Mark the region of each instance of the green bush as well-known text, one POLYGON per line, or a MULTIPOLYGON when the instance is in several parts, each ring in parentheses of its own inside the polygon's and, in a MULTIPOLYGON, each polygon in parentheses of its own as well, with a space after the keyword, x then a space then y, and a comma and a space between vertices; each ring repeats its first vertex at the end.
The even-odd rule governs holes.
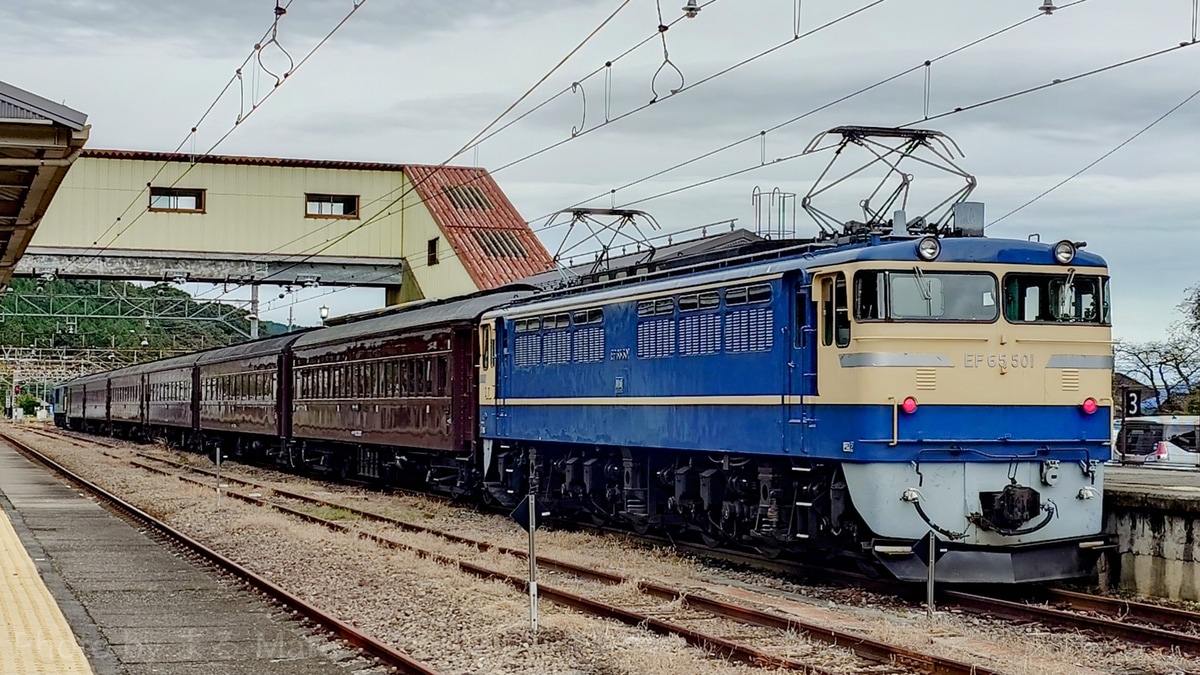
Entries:
POLYGON ((22 393, 17 400, 16 406, 22 409, 26 416, 34 416, 40 405, 40 400, 32 394, 28 393, 22 393))

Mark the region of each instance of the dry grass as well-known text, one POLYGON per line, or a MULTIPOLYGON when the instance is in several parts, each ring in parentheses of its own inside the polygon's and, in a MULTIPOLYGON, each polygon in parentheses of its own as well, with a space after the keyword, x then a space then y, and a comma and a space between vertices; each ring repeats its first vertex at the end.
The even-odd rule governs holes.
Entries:
MULTIPOLYGON (((210 492, 134 469, 126 464, 42 438, 31 438, 35 445, 49 449, 72 468, 147 507, 155 513, 228 550, 274 579, 292 582, 323 604, 427 658, 449 673, 656 673, 751 672, 747 667, 713 661, 675 640, 568 612, 544 602, 538 644, 529 639, 526 600, 506 586, 467 577, 434 562, 345 538, 248 505, 228 504, 216 512, 210 492)), ((720 571, 666 549, 650 549, 617 536, 599 536, 587 531, 539 532, 539 554, 620 574, 714 594, 916 649, 1019 675, 1050 673, 1200 673, 1200 662, 1182 656, 1036 625, 1022 626, 955 613, 939 613, 931 627, 923 612, 886 598, 856 591, 819 589, 797 585, 771 575, 720 571)), ((418 497, 382 494, 325 484, 272 471, 229 464, 222 471, 492 543, 523 549, 527 535, 509 520, 418 497)), ((407 533, 385 525, 360 522, 356 525, 418 547, 522 574, 526 563, 497 553, 477 553, 433 536, 407 533)), ((804 659, 824 659, 847 672, 873 672, 877 668, 815 648, 797 635, 770 637, 769 645, 804 659)), ((605 595, 636 607, 646 601, 631 583, 607 589, 605 595)), ((210 466, 203 457, 176 453, 176 458, 198 466, 210 466)), ((557 574, 542 581, 570 588, 574 582, 557 574)))

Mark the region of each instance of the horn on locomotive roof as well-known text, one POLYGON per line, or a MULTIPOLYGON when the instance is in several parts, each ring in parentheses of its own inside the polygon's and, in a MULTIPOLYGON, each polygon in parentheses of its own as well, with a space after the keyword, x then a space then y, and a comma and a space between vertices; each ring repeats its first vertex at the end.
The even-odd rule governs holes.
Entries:
POLYGON ((859 126, 839 126, 819 134, 805 147, 804 154, 832 151, 833 156, 801 202, 802 207, 819 226, 822 240, 850 235, 889 234, 896 230, 910 234, 946 234, 957 232, 961 234, 980 235, 974 223, 976 209, 959 208, 976 187, 976 178, 955 164, 955 157, 961 158, 965 155, 953 140, 941 132, 923 129, 859 126), (921 214, 896 223, 894 214, 906 213, 914 175, 903 169, 913 162, 963 179, 965 184, 921 214), (863 220, 840 219, 816 205, 816 201, 831 190, 876 168, 881 164, 883 175, 865 198, 859 201, 863 220), (853 145, 868 151, 867 160, 848 169, 831 173, 846 149, 853 145), (952 225, 956 214, 973 222, 952 225))

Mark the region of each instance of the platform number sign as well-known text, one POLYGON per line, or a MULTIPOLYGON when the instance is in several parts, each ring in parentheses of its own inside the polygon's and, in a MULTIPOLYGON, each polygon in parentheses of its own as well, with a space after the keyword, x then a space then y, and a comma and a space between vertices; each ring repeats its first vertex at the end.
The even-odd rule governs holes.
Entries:
POLYGON ((1125 390, 1123 394, 1123 411, 1125 416, 1136 416, 1140 414, 1141 410, 1141 392, 1137 390, 1125 390))

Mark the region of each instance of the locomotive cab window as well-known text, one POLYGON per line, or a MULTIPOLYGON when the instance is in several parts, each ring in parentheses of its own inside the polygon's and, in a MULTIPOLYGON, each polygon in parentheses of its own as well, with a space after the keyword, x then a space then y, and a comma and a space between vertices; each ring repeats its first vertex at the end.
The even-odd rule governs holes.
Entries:
POLYGON ((1110 325, 1107 277, 1092 275, 1077 275, 1073 269, 1064 274, 1008 274, 1004 280, 1004 306, 1006 320, 1016 323, 1068 323, 1102 325, 1110 325))
POLYGON ((851 333, 850 312, 847 300, 846 276, 840 272, 833 276, 824 278, 821 283, 822 303, 822 343, 826 346, 835 345, 840 348, 849 346, 851 333))
POLYGON ((926 272, 915 266, 911 271, 892 270, 888 271, 870 270, 857 272, 854 279, 854 310, 856 319, 861 322, 876 321, 922 322, 929 321, 970 322, 992 322, 998 318, 996 277, 985 273, 946 273, 926 272))

